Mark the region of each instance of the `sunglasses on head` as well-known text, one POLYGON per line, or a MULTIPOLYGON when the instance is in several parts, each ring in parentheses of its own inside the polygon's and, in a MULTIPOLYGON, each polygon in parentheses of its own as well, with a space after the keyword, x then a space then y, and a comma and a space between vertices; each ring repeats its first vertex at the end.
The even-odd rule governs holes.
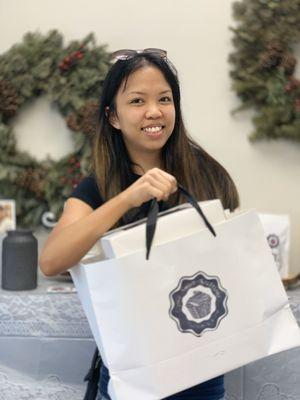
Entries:
POLYGON ((132 58, 138 54, 145 53, 154 54, 165 60, 167 59, 167 51, 161 49, 155 48, 147 48, 145 49, 140 50, 122 49, 111 53, 111 59, 114 63, 115 62, 119 60, 128 60, 132 58))

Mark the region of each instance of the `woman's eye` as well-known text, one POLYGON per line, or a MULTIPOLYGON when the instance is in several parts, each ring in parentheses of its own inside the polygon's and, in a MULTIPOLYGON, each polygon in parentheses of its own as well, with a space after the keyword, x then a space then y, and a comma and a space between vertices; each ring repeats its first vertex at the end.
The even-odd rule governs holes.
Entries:
POLYGON ((143 100, 141 98, 137 98, 132 100, 131 99, 130 103, 137 104, 142 104, 143 100))
POLYGON ((168 96, 165 96, 161 98, 161 101, 166 102, 172 102, 172 98, 168 96))

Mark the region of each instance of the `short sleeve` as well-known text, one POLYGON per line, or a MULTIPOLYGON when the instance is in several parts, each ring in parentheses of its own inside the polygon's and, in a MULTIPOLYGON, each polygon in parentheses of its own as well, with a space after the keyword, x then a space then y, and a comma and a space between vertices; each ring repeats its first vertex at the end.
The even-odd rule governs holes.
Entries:
POLYGON ((89 176, 85 178, 84 178, 73 191, 69 197, 72 198, 76 198, 81 200, 90 206, 94 209, 95 209, 102 205, 103 201, 100 195, 96 180, 94 176, 89 176))

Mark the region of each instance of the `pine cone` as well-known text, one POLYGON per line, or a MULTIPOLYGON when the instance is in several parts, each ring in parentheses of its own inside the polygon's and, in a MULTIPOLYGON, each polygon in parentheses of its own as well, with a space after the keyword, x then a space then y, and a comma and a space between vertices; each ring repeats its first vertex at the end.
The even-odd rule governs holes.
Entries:
POLYGON ((98 114, 99 104, 97 101, 92 100, 87 102, 84 106, 79 109, 78 114, 71 114, 67 119, 67 125, 75 131, 81 131, 87 135, 91 136, 95 133, 98 114))
POLYGON ((67 126, 74 131, 76 131, 76 132, 81 130, 81 127, 78 120, 78 116, 75 114, 73 113, 69 115, 66 121, 67 122, 67 126))
POLYGON ((43 179, 45 176, 45 174, 43 170, 39 170, 31 168, 30 168, 25 171, 18 177, 17 182, 16 182, 18 186, 26 189, 34 193, 38 199, 43 197, 43 179))
POLYGON ((82 107, 82 112, 81 110, 82 118, 82 130, 85 134, 89 135, 93 135, 95 133, 98 116, 99 105, 97 101, 91 101, 86 103, 86 105, 82 107))
POLYGON ((285 53, 280 64, 280 66, 288 76, 293 74, 294 73, 297 61, 295 57, 290 53, 285 53))
POLYGON ((267 50, 278 54, 278 55, 283 53, 285 50, 284 46, 283 45, 279 40, 275 39, 272 39, 267 45, 267 50))
POLYGON ((271 69, 276 67, 281 63, 283 56, 284 51, 285 51, 284 47, 280 41, 274 39, 267 44, 266 49, 261 55, 260 58, 260 68, 265 69, 271 69))
POLYGON ((21 99, 16 90, 7 79, 3 79, 1 80, 0 81, 0 112, 9 117, 13 116, 16 112, 18 110, 19 106, 21 103, 21 99))
POLYGON ((277 53, 273 51, 267 51, 263 53, 262 53, 260 57, 260 68, 268 70, 276 67, 280 64, 282 57, 277 53))

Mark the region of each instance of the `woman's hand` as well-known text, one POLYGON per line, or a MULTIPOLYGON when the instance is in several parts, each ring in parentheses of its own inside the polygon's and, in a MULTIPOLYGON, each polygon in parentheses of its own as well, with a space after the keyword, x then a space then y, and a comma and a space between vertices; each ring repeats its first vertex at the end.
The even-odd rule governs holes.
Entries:
POLYGON ((143 203, 155 198, 159 201, 163 200, 167 200, 170 195, 171 194, 177 191, 177 182, 175 177, 162 170, 158 168, 154 168, 148 171, 135 182, 121 193, 119 194, 127 204, 129 208, 139 207, 143 203))
POLYGON ((137 207, 153 198, 159 200, 167 200, 168 196, 177 190, 177 183, 175 178, 171 175, 157 168, 150 170, 130 186, 118 195, 106 202, 95 210, 81 200, 74 198, 68 199, 65 205, 64 211, 62 216, 50 235, 45 245, 40 258, 39 263, 42 270, 45 275, 50 276, 63 272, 77 263, 97 241, 106 232, 131 208, 137 207))

